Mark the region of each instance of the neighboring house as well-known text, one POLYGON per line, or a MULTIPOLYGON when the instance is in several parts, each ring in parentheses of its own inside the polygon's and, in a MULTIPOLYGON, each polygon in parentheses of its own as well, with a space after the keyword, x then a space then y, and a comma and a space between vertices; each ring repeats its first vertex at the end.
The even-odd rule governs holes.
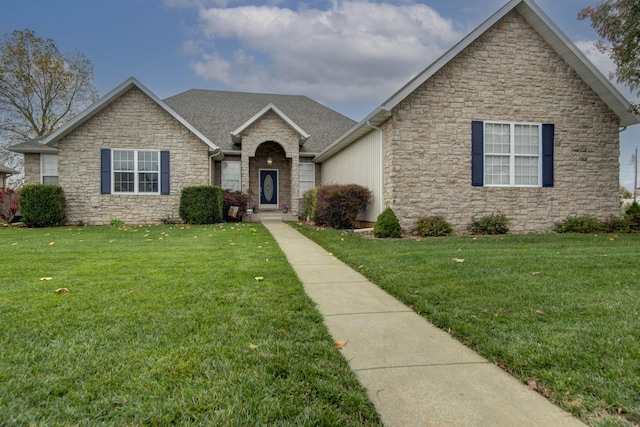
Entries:
POLYGON ((352 182, 368 186, 374 192, 374 201, 365 218, 372 222, 385 206, 392 207, 405 229, 411 229, 419 217, 441 215, 459 230, 464 230, 472 218, 502 212, 511 220, 511 230, 517 232, 545 231, 568 216, 591 214, 603 219, 620 213, 619 182, 619 134, 625 127, 639 123, 639 119, 629 112, 629 103, 532 0, 512 0, 386 101, 350 131, 317 156, 314 160, 322 164, 322 182, 352 182))
POLYGON ((284 202, 298 215, 303 191, 319 183, 357 183, 372 189, 373 201, 361 219, 372 223, 387 205, 393 208, 404 229, 411 229, 420 216, 442 215, 460 231, 475 217, 504 212, 511 220, 511 229, 516 232, 545 231, 567 216, 591 214, 602 218, 619 213, 619 131, 640 121, 628 111, 629 103, 531 0, 512 0, 358 124, 306 97, 193 90, 162 101, 132 77, 60 129, 40 141, 33 141, 12 147, 15 152, 25 153, 25 182, 59 182, 67 196, 69 220, 74 223, 107 224, 113 218, 132 223, 150 223, 177 216, 180 190, 189 185, 213 184, 245 192, 263 209, 278 210, 284 202))
POLYGON ((8 167, 4 165, 0 164, 0 187, 6 187, 7 185, 7 180, 9 176, 19 174, 19 171, 16 170, 8 167))

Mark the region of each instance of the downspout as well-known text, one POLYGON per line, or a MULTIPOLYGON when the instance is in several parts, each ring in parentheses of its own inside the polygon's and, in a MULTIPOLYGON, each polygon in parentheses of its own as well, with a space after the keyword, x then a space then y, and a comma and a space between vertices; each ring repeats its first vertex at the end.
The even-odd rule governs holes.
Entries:
POLYGON ((213 158, 219 156, 221 153, 220 149, 218 148, 213 154, 209 155, 209 185, 212 186, 213 184, 214 178, 213 176, 215 171, 214 170, 213 163, 212 162, 213 158))
POLYGON ((382 129, 374 125, 367 119, 367 125, 373 129, 377 130, 379 133, 380 160, 380 170, 379 185, 380 191, 379 198, 378 215, 382 212, 383 208, 384 196, 383 198, 384 192, 383 185, 384 179, 383 181, 384 169, 384 154, 383 137, 383 133, 382 129))

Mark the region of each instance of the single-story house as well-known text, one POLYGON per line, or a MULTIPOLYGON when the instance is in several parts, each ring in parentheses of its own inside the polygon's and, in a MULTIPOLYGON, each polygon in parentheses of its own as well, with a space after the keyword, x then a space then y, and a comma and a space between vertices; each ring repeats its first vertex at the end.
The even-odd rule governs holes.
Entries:
POLYGON ((7 185, 7 180, 9 176, 16 175, 20 173, 20 172, 12 168, 10 168, 2 164, 0 164, 0 187, 6 187, 7 185))
POLYGON ((305 97, 192 90, 161 101, 134 78, 129 79, 84 112, 46 138, 14 146, 13 151, 24 153, 26 182, 59 182, 68 198, 69 221, 103 225, 116 217, 130 223, 146 223, 177 215, 180 190, 185 186, 210 183, 245 192, 264 210, 278 210, 286 202, 294 215, 299 213, 303 191, 320 183, 358 183, 372 190, 373 200, 361 219, 372 223, 386 206, 392 207, 405 229, 411 229, 420 216, 442 215, 460 231, 475 217, 504 212, 511 220, 511 229, 516 232, 545 231, 567 216, 591 214, 602 218, 619 213, 619 132, 640 121, 629 109, 630 104, 532 0, 512 0, 358 123, 305 97))

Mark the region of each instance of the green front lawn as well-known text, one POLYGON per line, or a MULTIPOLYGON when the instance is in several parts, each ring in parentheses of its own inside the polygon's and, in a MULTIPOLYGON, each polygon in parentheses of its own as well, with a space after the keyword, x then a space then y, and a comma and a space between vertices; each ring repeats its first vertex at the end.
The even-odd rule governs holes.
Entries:
POLYGON ((533 387, 553 401, 593 425, 640 425, 640 235, 557 235, 491 236, 389 240, 371 239, 330 230, 297 227, 305 234, 434 323, 533 387))
POLYGON ((37 229, 0 228, 0 249, 4 258, 0 273, 0 425, 379 425, 375 410, 334 345, 312 303, 276 243, 260 224, 217 226, 102 227, 37 229))

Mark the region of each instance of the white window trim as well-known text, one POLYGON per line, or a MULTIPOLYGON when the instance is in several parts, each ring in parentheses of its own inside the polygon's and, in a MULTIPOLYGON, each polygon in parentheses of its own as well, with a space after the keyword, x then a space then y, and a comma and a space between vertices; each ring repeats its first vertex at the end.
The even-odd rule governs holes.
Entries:
POLYGON ((111 195, 130 195, 134 194, 141 195, 159 195, 161 192, 161 175, 162 171, 161 166, 161 155, 160 150, 136 149, 129 149, 120 148, 116 149, 112 149, 111 160, 111 195), (118 151, 130 151, 134 152, 134 192, 129 192, 115 191, 115 173, 124 171, 116 171, 114 167, 115 157, 114 153, 118 151), (139 192, 139 179, 138 158, 138 152, 153 152, 157 153, 158 167, 157 176, 158 174, 158 191, 154 192, 139 192))
POLYGON ((44 179, 46 177, 54 177, 55 175, 57 185, 59 177, 58 166, 58 155, 56 154, 41 154, 40 157, 40 183, 45 184, 44 179), (55 156, 56 164, 56 174, 54 175, 44 174, 44 159, 47 157, 54 158, 55 156))
POLYGON ((542 187, 542 128, 543 123, 506 121, 485 121, 483 125, 483 164, 485 167, 484 186, 491 187, 522 187, 533 188, 542 187), (510 153, 508 154, 510 171, 509 180, 510 184, 486 184, 487 178, 486 173, 487 155, 494 156, 500 156, 500 154, 487 154, 486 147, 487 136, 486 135, 486 124, 510 125, 510 153), (515 152, 515 125, 538 126, 538 141, 539 145, 538 156, 538 180, 537 184, 524 185, 520 184, 515 185, 515 157, 535 157, 531 155, 517 155, 515 152))
POLYGON ((300 169, 302 169, 302 165, 309 165, 313 166, 311 168, 313 172, 312 184, 311 188, 315 187, 316 177, 316 170, 315 163, 311 163, 303 162, 304 163, 299 163, 299 198, 303 198, 304 196, 305 190, 304 192, 301 183, 302 185, 302 174, 300 173, 300 169))

